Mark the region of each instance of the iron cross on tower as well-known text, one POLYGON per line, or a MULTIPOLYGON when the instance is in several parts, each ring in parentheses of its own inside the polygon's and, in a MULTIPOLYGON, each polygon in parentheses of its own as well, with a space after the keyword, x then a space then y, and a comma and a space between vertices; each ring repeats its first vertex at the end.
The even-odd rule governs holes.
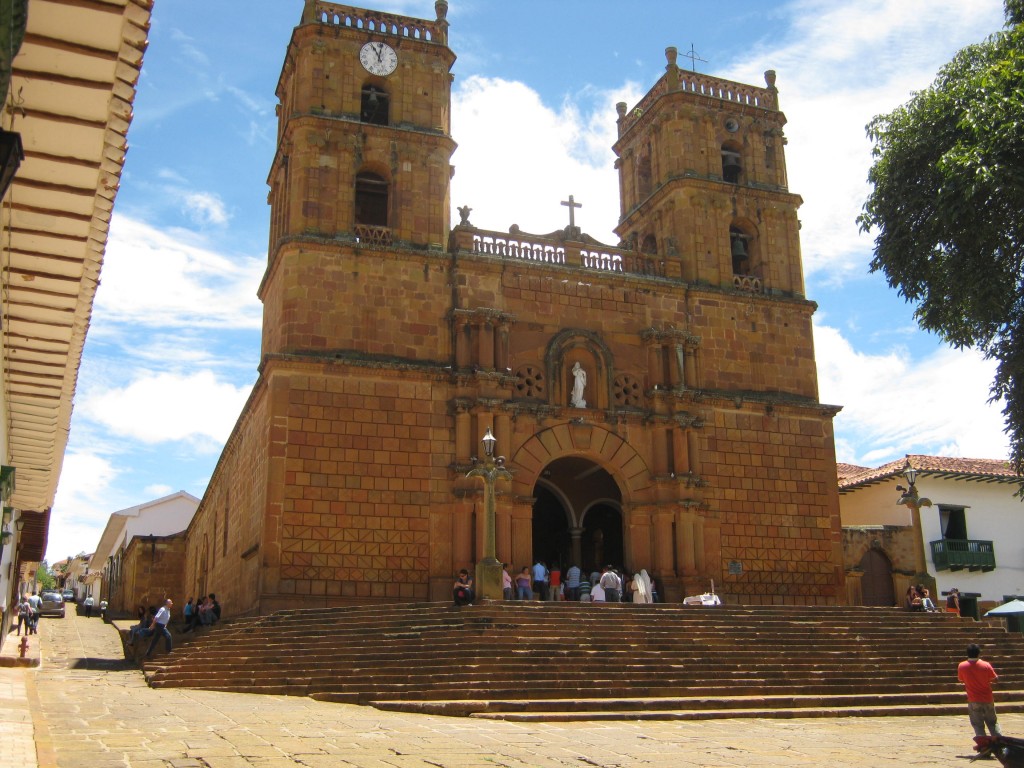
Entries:
POLYGON ((577 230, 575 224, 574 213, 574 209, 582 207, 582 204, 576 203, 573 195, 569 195, 568 201, 561 201, 561 205, 569 207, 569 227, 570 233, 575 233, 577 230))

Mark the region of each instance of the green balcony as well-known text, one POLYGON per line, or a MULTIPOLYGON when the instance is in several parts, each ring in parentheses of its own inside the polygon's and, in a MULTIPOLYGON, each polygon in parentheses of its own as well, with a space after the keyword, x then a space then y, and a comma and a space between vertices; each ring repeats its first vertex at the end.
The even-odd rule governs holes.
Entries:
POLYGON ((990 571, 996 568, 993 541, 973 540, 943 539, 930 543, 933 560, 937 571, 949 570, 954 571, 966 569, 970 571, 990 571))

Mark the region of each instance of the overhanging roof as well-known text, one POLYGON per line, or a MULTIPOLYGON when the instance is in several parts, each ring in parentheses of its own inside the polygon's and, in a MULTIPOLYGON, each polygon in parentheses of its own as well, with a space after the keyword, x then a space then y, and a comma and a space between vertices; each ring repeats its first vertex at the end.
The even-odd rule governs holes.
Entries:
POLYGON ((952 479, 990 483, 1023 483, 1024 479, 1016 474, 1008 461, 1000 459, 977 459, 908 454, 905 458, 890 462, 877 468, 865 468, 838 464, 840 495, 862 488, 901 477, 907 461, 923 476, 939 476, 952 479))
POLYGON ((16 489, 8 504, 23 510, 48 510, 52 506, 67 442, 79 366, 108 235, 109 222, 127 148, 126 137, 149 28, 152 0, 29 0, 26 37, 14 61, 8 105, 2 116, 3 128, 20 133, 25 157, 2 206, 3 241, 0 245, 0 277, 2 281, 3 395, 8 417, 4 463, 16 467, 16 489))

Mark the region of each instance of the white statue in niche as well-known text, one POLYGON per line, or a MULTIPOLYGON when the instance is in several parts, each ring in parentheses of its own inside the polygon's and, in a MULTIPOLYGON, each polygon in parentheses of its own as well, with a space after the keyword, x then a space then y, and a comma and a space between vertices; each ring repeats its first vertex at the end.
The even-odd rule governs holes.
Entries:
POLYGON ((574 378, 574 383, 570 399, 570 406, 578 408, 586 408, 586 402, 584 398, 584 394, 587 378, 586 372, 578 361, 572 367, 572 374, 574 378))

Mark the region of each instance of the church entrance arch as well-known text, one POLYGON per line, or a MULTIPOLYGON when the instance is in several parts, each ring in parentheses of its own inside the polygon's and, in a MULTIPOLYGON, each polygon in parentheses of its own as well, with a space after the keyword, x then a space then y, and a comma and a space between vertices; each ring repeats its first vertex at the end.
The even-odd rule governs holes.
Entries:
POLYGON ((588 509, 583 519, 581 542, 583 567, 585 572, 601 571, 605 565, 624 566, 623 522, 619 506, 614 504, 599 502, 588 509))
POLYGON ((621 564, 623 560, 624 540, 621 507, 622 494, 613 476, 598 463, 583 457, 572 456, 554 459, 542 471, 533 490, 534 501, 532 523, 533 560, 542 560, 549 566, 557 563, 563 570, 574 563, 588 572, 610 562, 621 564))
POLYGON ((569 513, 559 496, 551 489, 539 485, 535 494, 532 523, 533 561, 544 561, 550 568, 554 563, 566 568, 571 558, 571 541, 569 513))

